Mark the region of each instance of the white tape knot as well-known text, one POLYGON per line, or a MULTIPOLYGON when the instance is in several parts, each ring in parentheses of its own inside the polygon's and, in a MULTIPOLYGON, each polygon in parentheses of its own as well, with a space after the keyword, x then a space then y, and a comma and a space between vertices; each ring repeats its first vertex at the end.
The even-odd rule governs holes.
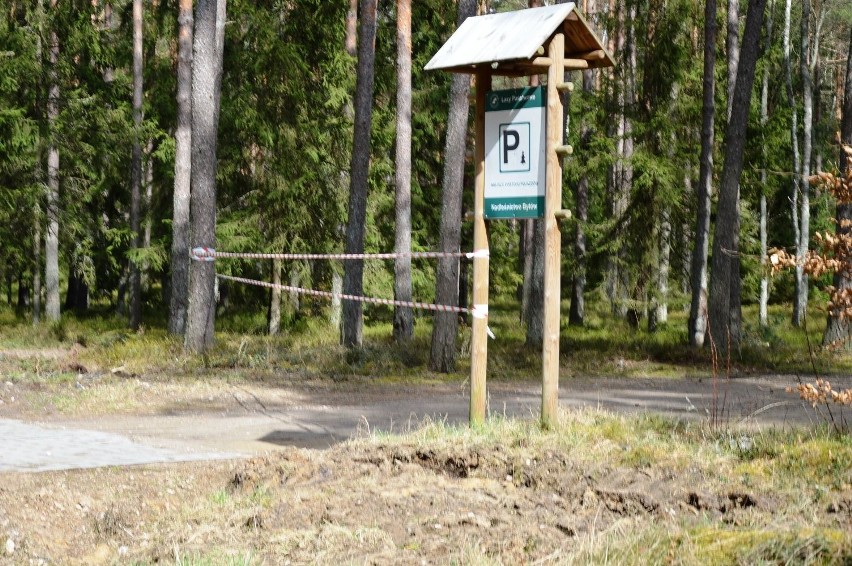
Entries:
POLYGON ((482 259, 486 259, 490 257, 489 249, 482 249, 480 250, 476 250, 473 252, 467 253, 465 254, 466 258, 471 259, 479 258, 482 259))
POLYGON ((192 260, 199 261, 203 261, 210 262, 215 261, 215 249, 206 247, 196 247, 191 250, 190 256, 192 260))
POLYGON ((472 309, 471 314, 475 319, 487 319, 488 315, 488 304, 475 304, 472 309))

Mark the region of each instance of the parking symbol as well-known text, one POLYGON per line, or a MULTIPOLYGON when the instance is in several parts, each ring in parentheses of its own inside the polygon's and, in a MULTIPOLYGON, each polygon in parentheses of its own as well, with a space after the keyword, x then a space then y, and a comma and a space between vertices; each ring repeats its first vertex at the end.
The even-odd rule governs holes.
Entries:
POLYGON ((501 172, 529 172, 531 167, 530 162, 530 123, 526 122, 500 124, 498 137, 499 149, 499 163, 501 172))

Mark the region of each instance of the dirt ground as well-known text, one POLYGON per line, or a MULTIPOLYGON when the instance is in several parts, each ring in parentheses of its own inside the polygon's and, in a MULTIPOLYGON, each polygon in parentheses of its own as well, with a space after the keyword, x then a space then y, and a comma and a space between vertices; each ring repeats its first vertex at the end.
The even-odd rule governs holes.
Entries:
MULTIPOLYGON (((430 420, 464 422, 468 410, 465 383, 416 385, 372 384, 364 381, 250 385, 211 380, 174 381, 164 378, 83 376, 56 389, 41 383, 0 383, 0 417, 119 433, 154 446, 184 446, 241 453, 254 456, 224 461, 95 468, 35 473, 0 473, 0 546, 0 564, 198 563, 202 564, 577 563, 600 560, 599 550, 650 525, 669 541, 659 557, 669 563, 699 563, 705 560, 682 544, 696 528, 789 529, 788 518, 806 511, 811 527, 841 535, 843 552, 831 554, 829 562, 848 563, 851 558, 852 490, 849 477, 817 504, 799 508, 769 491, 714 473, 705 466, 615 465, 560 448, 524 444, 429 444, 419 440, 384 442, 375 430, 403 432, 430 420), (86 416, 87 401, 116 397, 112 407, 86 416), (353 436, 365 439, 339 443, 353 436)), ((696 379, 612 379, 564 380, 559 394, 566 410, 590 407, 630 413, 656 413, 702 421, 720 401, 720 384, 696 379)), ((744 377, 725 384, 723 419, 731 425, 805 427, 815 419, 813 410, 783 391, 794 377, 744 377)), ((532 418, 539 413, 537 383, 490 383, 491 414, 532 418)), ((802 547, 806 554, 818 538, 805 538, 802 547)), ((851 379, 839 379, 838 386, 852 387, 851 379)))

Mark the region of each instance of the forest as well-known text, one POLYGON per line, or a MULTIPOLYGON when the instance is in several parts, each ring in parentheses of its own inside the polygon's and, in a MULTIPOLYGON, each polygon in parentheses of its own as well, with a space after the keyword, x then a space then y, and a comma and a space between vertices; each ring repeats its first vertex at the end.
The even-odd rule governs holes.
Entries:
MULTIPOLYGON (((470 261, 450 256, 436 261, 405 257, 410 252, 470 252, 473 245, 469 214, 473 209, 473 108, 470 77, 423 70, 425 64, 467 16, 541 6, 537 0, 287 0, 32 0, 3 0, 0 21, 0 273, 5 301, 22 318, 43 325, 95 311, 121 317, 133 331, 160 325, 183 338, 188 351, 204 351, 212 342, 217 321, 248 314, 257 322, 244 331, 274 334, 295 331, 306 317, 328 319, 349 348, 363 345, 365 324, 391 321, 395 342, 410 341, 415 324, 432 326, 430 369, 452 372, 460 352, 458 314, 339 301, 340 293, 467 307, 470 303, 470 261), (190 248, 271 254, 400 253, 396 260, 359 261, 239 259, 191 261, 190 248), (217 274, 330 292, 333 300, 219 280, 217 274)), ((842 144, 852 145, 852 4, 843 0, 584 0, 577 6, 616 62, 613 68, 569 73, 575 88, 564 97, 567 139, 575 153, 564 161, 564 207, 573 217, 561 223, 563 326, 584 327, 588 305, 602 305, 609 318, 650 333, 676 323, 679 341, 695 348, 735 348, 782 318, 796 327, 826 322, 824 345, 849 345, 842 290, 852 287, 849 247, 816 270, 806 259, 814 236, 849 232, 852 207, 811 177, 822 171, 842 178, 851 169, 842 144), (790 267, 771 271, 769 257, 790 267)), ((527 345, 542 344, 542 220, 490 220, 490 296, 522 320, 527 345)), ((494 89, 527 86, 533 78, 496 79, 494 89)))

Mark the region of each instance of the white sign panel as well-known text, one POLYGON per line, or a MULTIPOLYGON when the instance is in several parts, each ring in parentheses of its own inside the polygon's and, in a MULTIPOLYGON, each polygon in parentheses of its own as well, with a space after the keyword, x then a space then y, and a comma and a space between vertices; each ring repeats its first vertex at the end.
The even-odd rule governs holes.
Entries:
POLYGON ((546 103, 544 87, 529 87, 520 89, 491 91, 486 94, 485 123, 485 218, 542 218, 544 209, 546 158, 546 103))

